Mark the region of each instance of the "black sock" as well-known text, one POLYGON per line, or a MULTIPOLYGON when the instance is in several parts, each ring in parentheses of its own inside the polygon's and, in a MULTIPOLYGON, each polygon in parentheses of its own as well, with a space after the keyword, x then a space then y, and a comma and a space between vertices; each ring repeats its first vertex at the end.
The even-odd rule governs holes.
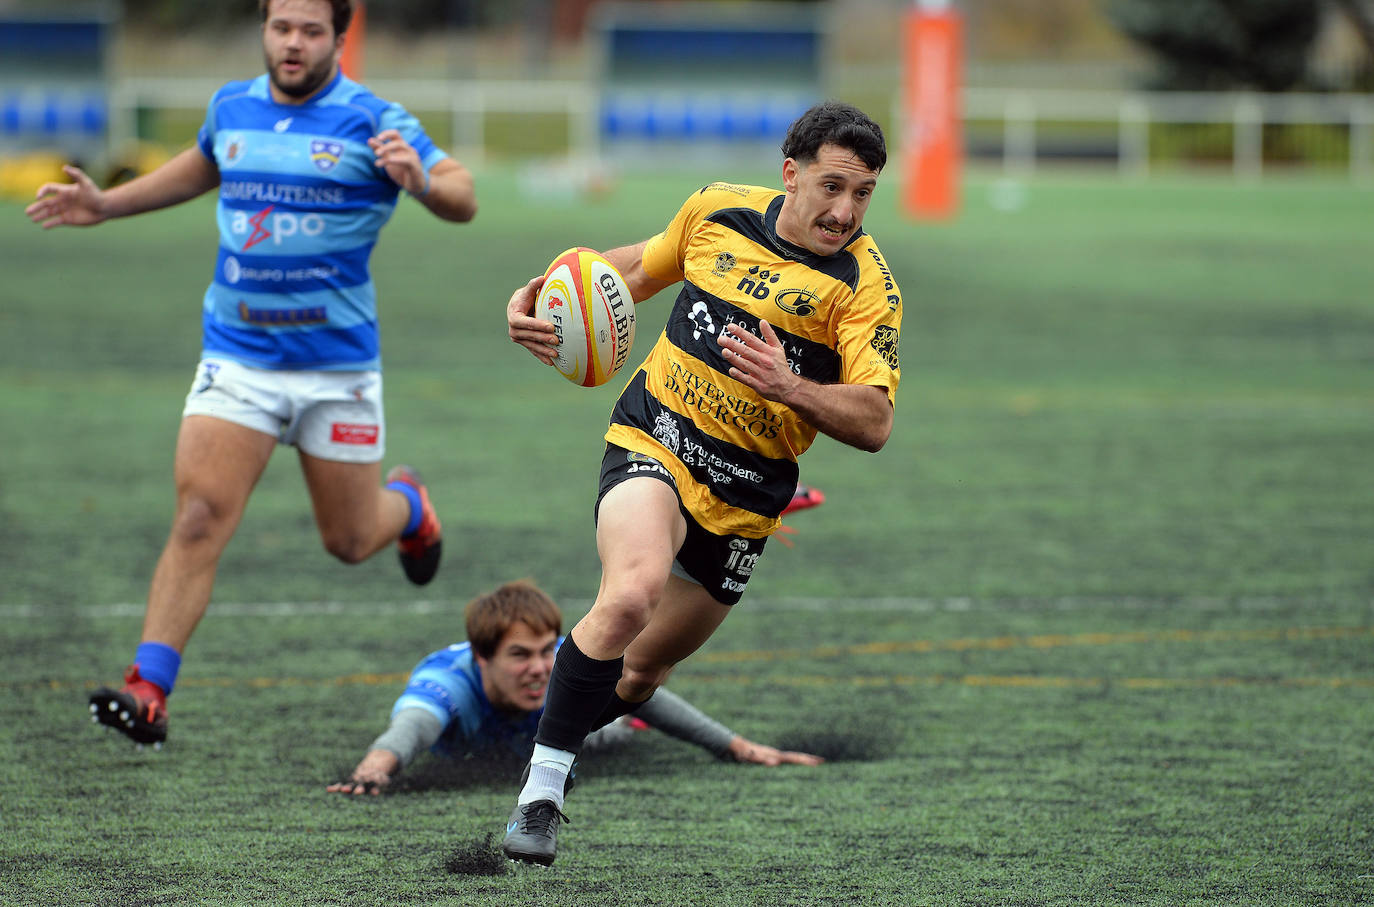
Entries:
POLYGON ((591 731, 595 731, 611 723, 617 719, 636 710, 645 703, 648 699, 638 702, 629 702, 621 698, 617 693, 613 693, 610 700, 592 726, 591 731))
POLYGON ((583 741, 614 695, 615 687, 621 676, 624 661, 623 657, 607 660, 592 659, 579 650, 570 634, 559 648, 551 675, 545 707, 534 739, 536 743, 574 753, 580 752, 583 741))

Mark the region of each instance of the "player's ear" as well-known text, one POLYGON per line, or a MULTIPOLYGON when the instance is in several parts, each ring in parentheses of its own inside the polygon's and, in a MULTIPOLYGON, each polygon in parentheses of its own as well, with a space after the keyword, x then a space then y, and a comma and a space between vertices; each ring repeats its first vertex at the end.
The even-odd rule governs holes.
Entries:
POLYGON ((783 186, 785 191, 789 193, 794 192, 796 188, 797 178, 800 169, 798 163, 794 158, 789 157, 784 160, 782 168, 783 186))

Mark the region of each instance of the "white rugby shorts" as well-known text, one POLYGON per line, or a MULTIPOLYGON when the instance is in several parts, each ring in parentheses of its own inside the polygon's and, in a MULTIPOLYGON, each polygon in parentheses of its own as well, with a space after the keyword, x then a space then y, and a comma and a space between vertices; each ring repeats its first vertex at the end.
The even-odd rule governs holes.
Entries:
POLYGON ((292 445, 312 456, 327 460, 354 463, 380 462, 384 455, 385 432, 381 371, 290 371, 253 368, 225 358, 207 357, 199 363, 182 415, 204 415, 228 421, 276 437, 281 444, 292 445))

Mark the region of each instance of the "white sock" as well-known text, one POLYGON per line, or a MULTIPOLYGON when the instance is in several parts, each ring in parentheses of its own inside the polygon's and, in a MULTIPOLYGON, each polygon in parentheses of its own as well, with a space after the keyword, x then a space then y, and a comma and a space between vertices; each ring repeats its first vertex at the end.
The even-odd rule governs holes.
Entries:
POLYGON ((560 810, 564 804, 564 789, 567 778, 577 754, 536 743, 531 761, 529 776, 518 798, 518 803, 522 805, 540 800, 552 800, 560 810))

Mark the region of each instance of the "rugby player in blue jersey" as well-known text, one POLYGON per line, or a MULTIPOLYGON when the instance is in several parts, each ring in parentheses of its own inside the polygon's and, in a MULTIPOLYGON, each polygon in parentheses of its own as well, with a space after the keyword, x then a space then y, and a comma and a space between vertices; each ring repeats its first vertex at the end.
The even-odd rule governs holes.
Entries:
POLYGON ((296 446, 323 546, 343 563, 357 563, 396 542, 404 572, 414 584, 429 583, 438 567, 442 532, 426 488, 413 468, 399 465, 382 478, 385 436, 375 291, 369 270, 369 254, 403 190, 444 221, 467 222, 478 209, 470 171, 436 147, 412 115, 342 75, 338 63, 352 12, 351 0, 260 0, 266 74, 224 86, 212 96, 196 144, 148 174, 102 192, 78 167, 67 167, 72 183, 42 185, 26 214, 42 227, 88 226, 185 202, 218 187, 219 250, 214 277, 204 297, 202 357, 186 400, 173 463, 177 509, 151 584, 140 645, 118 691, 102 687, 89 698, 93 717, 141 743, 161 744, 167 733, 166 698, 173 689, 185 646, 208 606, 217 564, 277 443, 296 446))
MULTIPOLYGON (((534 583, 524 580, 508 583, 468 604, 465 615, 467 641, 430 653, 415 667, 402 694, 393 705, 388 728, 373 742, 348 779, 329 785, 327 791, 350 794, 380 794, 403 768, 427 748, 441 756, 493 755, 516 762, 529 759, 561 636, 562 615, 553 601, 534 583)), ((812 754, 786 751, 750 741, 713 720, 670 691, 663 689, 631 714, 643 724, 702 747, 724 760, 772 766, 784 764, 816 765, 824 760, 812 754)), ((583 750, 610 748, 633 736, 633 727, 619 721, 590 735, 583 750)))
MULTIPOLYGON (((681 283, 664 330, 641 367, 630 377, 611 415, 596 507, 596 536, 603 574, 594 605, 570 632, 558 654, 527 777, 507 825, 502 850, 512 859, 549 865, 555 858, 566 776, 587 734, 644 704, 675 664, 699 648, 725 619, 759 566, 764 545, 797 492, 798 459, 821 433, 863 451, 878 452, 891 435, 899 376, 900 290, 863 221, 887 158, 883 132, 869 117, 847 103, 828 102, 809 109, 792 124, 782 144, 782 190, 719 181, 691 194, 661 234, 605 254, 624 276, 636 303, 681 283)), ((553 363, 554 327, 531 315, 542 276, 515 290, 507 305, 508 336, 545 364, 553 363)))

